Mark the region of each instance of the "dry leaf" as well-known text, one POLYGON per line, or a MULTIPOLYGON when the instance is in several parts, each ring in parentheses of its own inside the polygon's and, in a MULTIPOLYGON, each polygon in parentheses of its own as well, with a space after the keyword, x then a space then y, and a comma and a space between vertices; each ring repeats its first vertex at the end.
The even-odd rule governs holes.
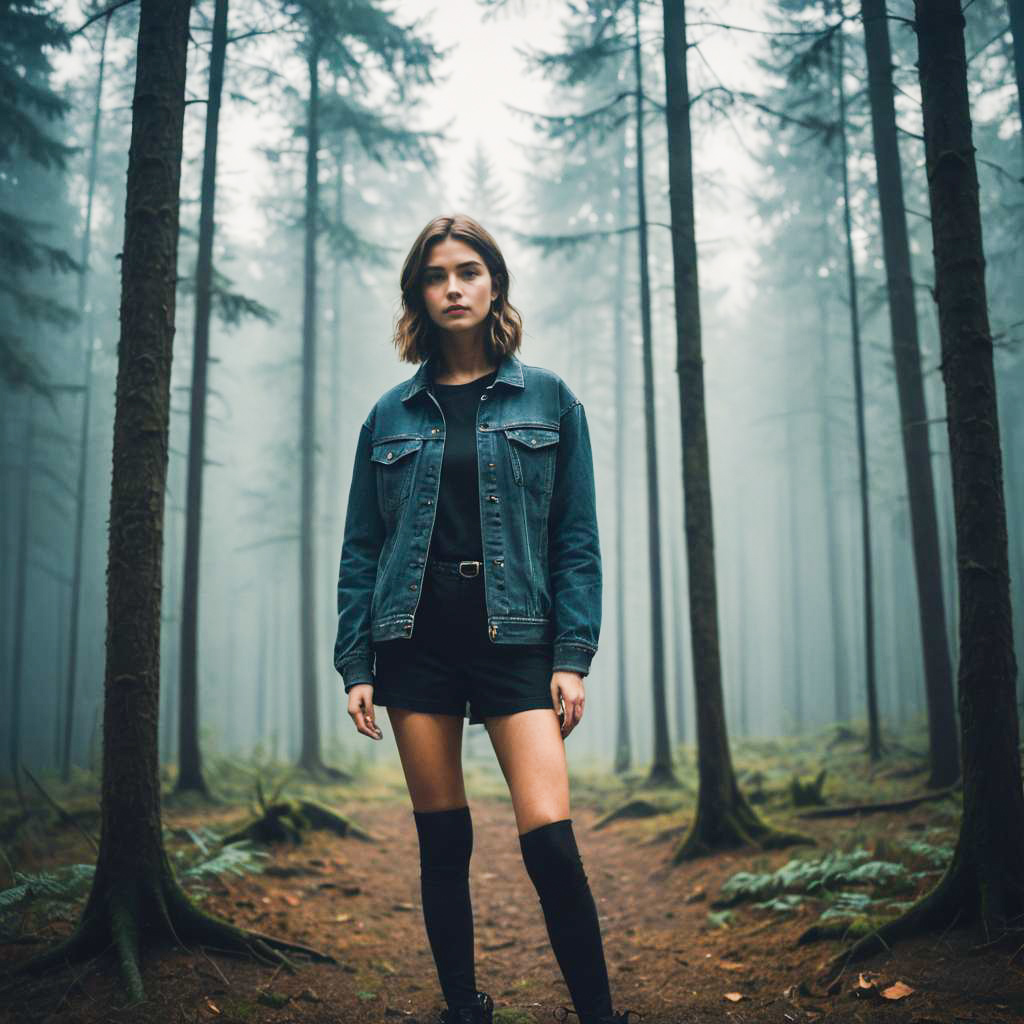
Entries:
POLYGON ((913 993, 913 989, 901 981, 896 981, 890 986, 881 991, 881 995, 885 998, 891 1000, 900 1000, 913 993))
POLYGON ((735 961, 722 960, 718 962, 718 967, 725 970, 732 971, 746 970, 746 965, 735 961))
POLYGON ((336 916, 334 920, 341 923, 347 922, 350 920, 352 915, 347 913, 343 913, 336 916))
POLYGON ((732 1002, 738 1002, 746 998, 744 995, 738 992, 730 992, 724 994, 724 998, 732 1002))
POLYGON ((205 1001, 208 1009, 213 1015, 218 1016, 222 1014, 221 1010, 208 996, 205 1001))
POLYGON ((858 977, 856 988, 860 989, 869 990, 875 988, 875 983, 873 980, 867 979, 862 972, 858 977))

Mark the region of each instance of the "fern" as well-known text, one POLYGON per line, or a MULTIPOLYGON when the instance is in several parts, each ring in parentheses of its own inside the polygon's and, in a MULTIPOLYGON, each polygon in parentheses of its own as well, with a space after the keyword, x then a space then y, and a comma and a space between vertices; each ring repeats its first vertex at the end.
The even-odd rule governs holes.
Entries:
POLYGON ((208 876, 218 876, 228 872, 242 878, 247 873, 261 873, 264 865, 256 858, 269 858, 269 853, 254 849, 249 841, 241 841, 226 846, 213 856, 192 866, 180 873, 183 878, 200 878, 208 876))
POLYGON ((68 902, 87 894, 92 881, 95 869, 93 865, 75 864, 49 872, 34 874, 14 872, 16 885, 0 892, 0 913, 5 913, 34 899, 40 899, 59 902, 68 902))

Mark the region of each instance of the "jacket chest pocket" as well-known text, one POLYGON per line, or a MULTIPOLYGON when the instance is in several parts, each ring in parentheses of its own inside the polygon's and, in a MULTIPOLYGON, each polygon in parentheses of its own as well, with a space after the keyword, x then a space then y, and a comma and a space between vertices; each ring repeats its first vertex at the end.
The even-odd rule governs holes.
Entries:
POLYGON ((510 456, 514 478, 516 483, 540 495, 550 495, 553 489, 559 430, 550 428, 532 427, 510 427, 504 429, 510 456))
POLYGON ((375 464, 380 505, 385 512, 392 512, 401 506, 408 498, 411 487, 414 465, 416 461, 415 453, 421 449, 423 443, 421 438, 408 438, 373 443, 371 451, 371 461, 375 464))

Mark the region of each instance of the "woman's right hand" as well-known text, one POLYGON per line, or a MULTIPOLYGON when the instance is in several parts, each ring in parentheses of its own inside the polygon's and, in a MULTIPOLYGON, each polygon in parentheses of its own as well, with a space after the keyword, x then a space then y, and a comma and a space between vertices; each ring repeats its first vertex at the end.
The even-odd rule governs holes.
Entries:
POLYGON ((382 732, 375 722, 373 699, 372 701, 374 685, 368 683, 354 685, 349 691, 348 712, 356 727, 357 731, 377 740, 384 738, 382 732))

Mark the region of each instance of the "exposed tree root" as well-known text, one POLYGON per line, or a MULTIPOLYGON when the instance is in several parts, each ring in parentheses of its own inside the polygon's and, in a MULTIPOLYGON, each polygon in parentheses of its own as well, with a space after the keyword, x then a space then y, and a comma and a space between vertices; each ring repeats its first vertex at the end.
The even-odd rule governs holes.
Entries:
POLYGON ((861 814, 865 815, 888 811, 905 810, 926 802, 943 799, 956 793, 958 786, 951 786, 942 790, 906 799, 881 803, 850 805, 828 807, 802 812, 796 816, 802 819, 817 819, 850 816, 861 814))
POLYGON ((16 967, 18 974, 38 974, 57 967, 93 958, 114 947, 129 997, 129 1006, 145 999, 139 959, 144 945, 167 943, 186 947, 190 943, 215 948, 224 953, 249 956, 293 969, 293 965, 284 954, 297 953, 319 962, 336 963, 332 956, 308 947, 235 926, 194 907, 165 864, 163 883, 151 886, 140 883, 104 883, 98 876, 76 931, 64 942, 16 967))
POLYGON ((803 834, 776 829, 765 822, 753 811, 738 792, 731 808, 713 804, 711 808, 698 804, 697 814, 690 831, 674 852, 671 863, 676 864, 720 851, 745 846, 754 846, 763 849, 777 849, 795 845, 816 845, 816 840, 803 834))
POLYGON ((682 788, 682 783, 676 776, 670 766, 660 765, 653 765, 644 783, 645 788, 670 788, 675 789, 682 788))
POLYGON ((886 922, 833 958, 822 975, 822 982, 830 982, 840 975, 847 966, 864 960, 899 941, 920 933, 951 929, 957 925, 976 924, 983 942, 989 942, 1007 933, 1011 922, 1024 914, 1024 874, 1018 864, 1015 872, 1000 873, 994 864, 987 879, 981 879, 959 845, 951 864, 942 878, 933 889, 899 916, 886 922))
POLYGON ((340 836, 369 841, 373 841, 369 833, 324 805, 311 800, 284 800, 265 805, 261 815, 234 832, 224 837, 223 843, 227 844, 245 839, 266 843, 290 841, 296 844, 302 843, 302 831, 313 829, 330 831, 340 836))

